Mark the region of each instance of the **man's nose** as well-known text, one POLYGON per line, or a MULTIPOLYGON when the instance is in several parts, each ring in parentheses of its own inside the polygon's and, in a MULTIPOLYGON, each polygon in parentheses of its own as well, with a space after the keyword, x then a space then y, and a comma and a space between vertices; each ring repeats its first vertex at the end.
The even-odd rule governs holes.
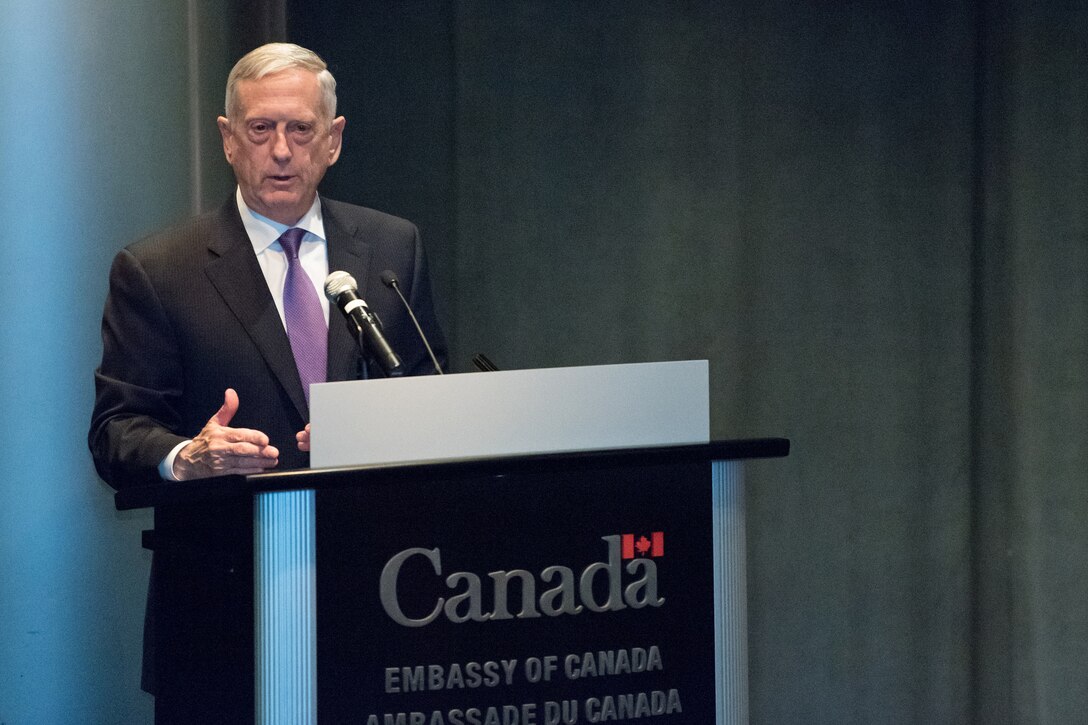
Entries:
POLYGON ((273 147, 272 149, 274 157, 277 161, 288 161, 291 157, 291 151, 286 129, 277 129, 275 133, 273 147))

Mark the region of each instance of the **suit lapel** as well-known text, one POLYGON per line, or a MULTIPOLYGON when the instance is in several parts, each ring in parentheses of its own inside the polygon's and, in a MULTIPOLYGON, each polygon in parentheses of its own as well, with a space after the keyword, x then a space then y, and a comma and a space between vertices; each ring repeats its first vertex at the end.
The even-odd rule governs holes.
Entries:
MULTIPOLYGON (((329 272, 340 270, 350 273, 358 283, 360 296, 366 299, 367 294, 368 274, 373 248, 362 239, 356 226, 346 219, 337 216, 322 199, 323 219, 327 240, 329 272)), ((327 379, 333 381, 357 378, 358 352, 357 345, 340 312, 334 307, 330 312, 327 379)))
POLYGON ((268 364, 272 373, 288 394, 303 420, 308 420, 308 408, 286 332, 237 210, 233 194, 221 210, 218 236, 208 243, 212 258, 205 268, 208 276, 227 306, 238 319, 268 364))

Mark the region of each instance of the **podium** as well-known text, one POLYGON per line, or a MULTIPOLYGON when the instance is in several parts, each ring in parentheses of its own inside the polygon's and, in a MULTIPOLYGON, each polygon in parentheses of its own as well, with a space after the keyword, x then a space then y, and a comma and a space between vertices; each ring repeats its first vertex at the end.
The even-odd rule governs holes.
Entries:
POLYGON ((313 469, 250 476, 230 484, 161 485, 118 493, 118 507, 156 506, 243 490, 254 496, 254 529, 257 722, 263 723, 499 723, 506 725, 620 720, 659 715, 662 722, 747 723, 747 682, 743 460, 788 455, 786 439, 710 442, 705 361, 474 374, 319 385, 312 389, 313 469))

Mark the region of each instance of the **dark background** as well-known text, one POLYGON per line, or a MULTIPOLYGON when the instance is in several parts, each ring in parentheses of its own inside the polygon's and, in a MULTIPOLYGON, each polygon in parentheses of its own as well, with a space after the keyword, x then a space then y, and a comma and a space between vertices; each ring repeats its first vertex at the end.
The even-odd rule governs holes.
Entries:
POLYGON ((456 370, 481 350, 505 368, 709 358, 714 437, 785 436, 793 441, 790 458, 752 464, 747 484, 751 715, 753 723, 1071 723, 1088 713, 1088 372, 1088 2, 841 2, 764 0, 340 2, 169 0, 8 0, 0 10, 0 96, 5 104, 0 213, 7 222, 0 275, 0 400, 9 418, 0 442, 0 722, 135 722, 149 719, 150 700, 136 690, 147 555, 137 547, 147 515, 113 512, 109 490, 95 478, 84 443, 107 267, 116 249, 158 226, 221 202, 233 188, 215 128, 227 72, 242 51, 267 40, 288 38, 318 49, 339 79, 347 147, 325 191, 414 219, 424 231, 456 370))
POLYGON ((457 366, 481 349, 509 368, 689 358, 710 359, 714 436, 783 435, 794 441, 790 459, 753 465, 749 481, 749 590, 752 721, 770 723, 1075 722, 1088 710, 1088 532, 1085 423, 1088 412, 1088 7, 1083 3, 1014 4, 998 2, 497 2, 287 4, 287 36, 326 56, 342 84, 349 146, 326 191, 414 218, 427 238, 457 366))

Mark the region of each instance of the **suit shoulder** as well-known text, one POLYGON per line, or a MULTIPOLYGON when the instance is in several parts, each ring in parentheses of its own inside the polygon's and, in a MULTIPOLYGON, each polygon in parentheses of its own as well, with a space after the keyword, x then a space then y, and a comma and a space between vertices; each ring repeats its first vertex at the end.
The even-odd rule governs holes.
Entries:
POLYGON ((144 264, 154 264, 159 261, 169 261, 174 264, 188 257, 204 257, 208 244, 220 227, 218 212, 208 212, 155 232, 129 245, 124 249, 144 264))
POLYGON ((414 238, 418 235, 418 229, 414 223, 406 219, 370 208, 329 199, 322 196, 322 201, 325 214, 335 222, 344 228, 368 236, 372 235, 385 236, 406 236, 414 238))

